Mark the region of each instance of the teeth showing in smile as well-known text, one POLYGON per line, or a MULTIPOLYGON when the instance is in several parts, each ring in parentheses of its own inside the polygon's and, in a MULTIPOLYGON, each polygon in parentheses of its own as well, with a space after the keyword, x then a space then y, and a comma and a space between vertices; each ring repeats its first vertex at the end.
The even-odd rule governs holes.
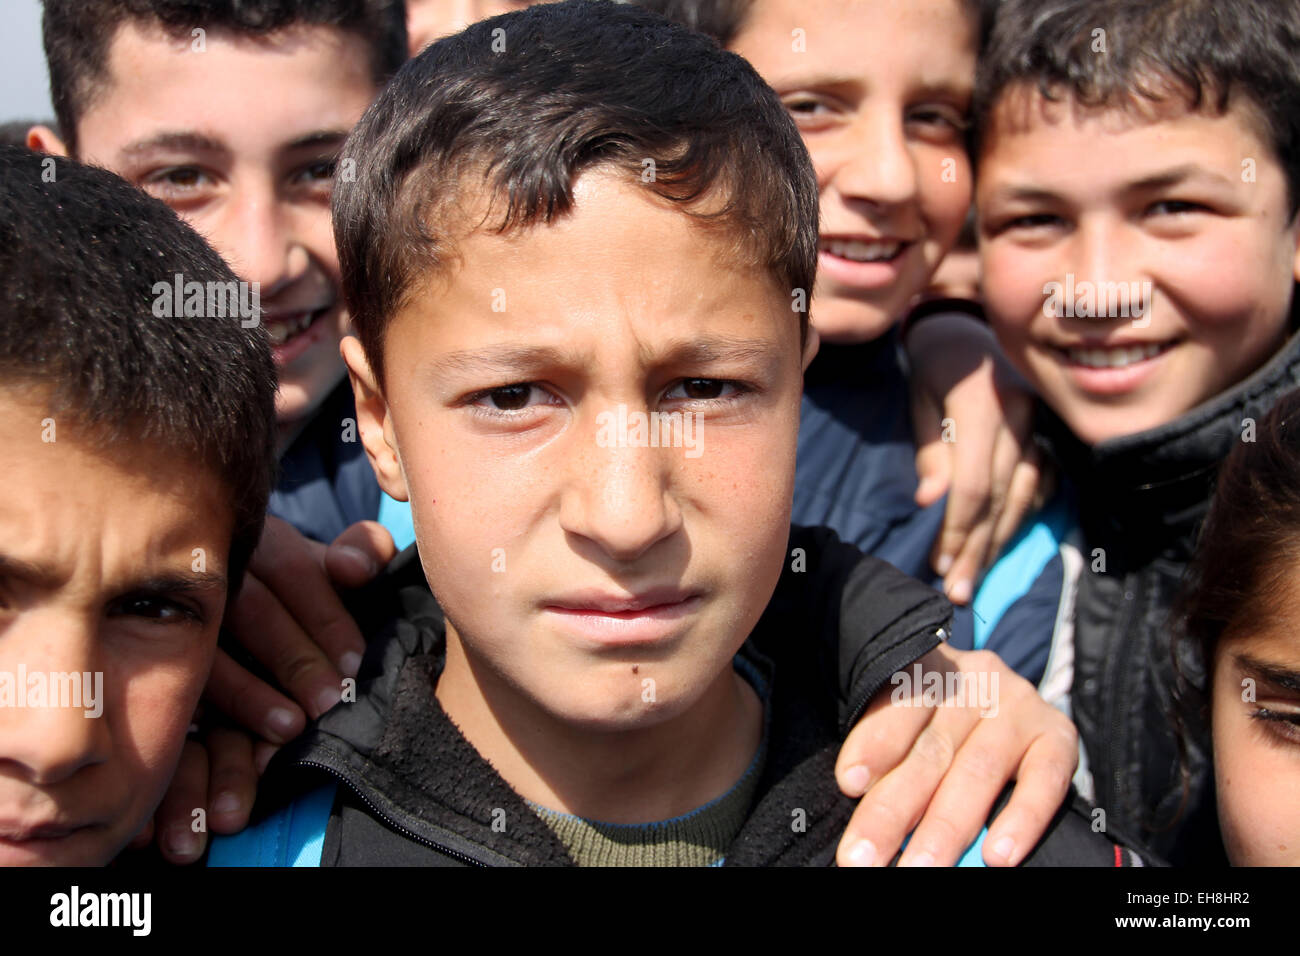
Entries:
POLYGON ((828 240, 824 246, 832 255, 858 262, 870 262, 887 261, 896 257, 902 248, 902 242, 866 242, 859 240, 828 240))
POLYGON ((1166 349, 1167 345, 1156 344, 1105 349, 1099 348, 1067 348, 1065 352, 1069 360, 1073 363, 1092 368, 1120 368, 1153 358, 1166 349))
POLYGON ((267 323, 267 329, 270 340, 273 345, 282 345, 308 328, 318 313, 314 312, 304 312, 295 317, 287 319, 279 319, 272 323, 267 323))

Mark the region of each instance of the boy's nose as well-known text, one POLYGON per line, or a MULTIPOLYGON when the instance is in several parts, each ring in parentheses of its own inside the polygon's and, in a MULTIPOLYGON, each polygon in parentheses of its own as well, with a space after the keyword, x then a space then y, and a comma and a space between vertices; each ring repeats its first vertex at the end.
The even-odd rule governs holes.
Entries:
POLYGON ((905 132, 899 123, 887 116, 874 114, 861 117, 854 126, 834 167, 831 182, 846 200, 867 203, 880 209, 912 201, 917 195, 917 176, 914 159, 908 147, 905 132))
POLYGON ((1132 251, 1127 248, 1124 228, 1118 224, 1106 222, 1084 220, 1076 231, 1070 260, 1075 270, 1073 278, 1076 286, 1085 281, 1093 284, 1094 288, 1105 289, 1110 282, 1128 282, 1139 277, 1136 260, 1132 251))
POLYGON ((676 533, 682 527, 682 513, 672 491, 670 455, 683 456, 683 448, 602 446, 593 437, 581 440, 589 446, 572 455, 566 477, 566 488, 561 500, 560 521, 565 531, 590 540, 611 558, 622 563, 634 562, 657 544, 676 533))
POLYGON ((302 278, 310 270, 311 258, 304 244, 295 236, 290 214, 282 208, 269 189, 248 189, 231 204, 228 215, 212 229, 208 238, 242 280, 258 284, 260 297, 265 301, 269 300, 302 278))
POLYGON ((103 674, 97 656, 93 653, 94 631, 79 620, 55 620, 55 615, 45 614, 9 625, 4 640, 8 651, 0 661, 0 679, 9 682, 6 706, 0 708, 0 768, 34 785, 52 785, 70 777, 81 769, 107 760, 111 749, 103 674))

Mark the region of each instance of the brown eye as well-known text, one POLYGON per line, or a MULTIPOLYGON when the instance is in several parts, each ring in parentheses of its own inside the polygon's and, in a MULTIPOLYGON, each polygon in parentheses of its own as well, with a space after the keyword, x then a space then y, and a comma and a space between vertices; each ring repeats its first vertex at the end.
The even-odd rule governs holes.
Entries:
POLYGON ((491 390, 487 395, 493 406, 500 410, 509 411, 525 408, 532 391, 532 385, 519 384, 501 387, 491 390))
POLYGON ((166 174, 165 179, 168 184, 187 188, 195 186, 199 183, 201 178, 200 174, 196 169, 190 168, 181 168, 170 171, 166 174))
POLYGON ((725 383, 719 380, 707 379, 686 379, 682 384, 686 397, 692 399, 711 399, 719 397, 725 387, 725 383))

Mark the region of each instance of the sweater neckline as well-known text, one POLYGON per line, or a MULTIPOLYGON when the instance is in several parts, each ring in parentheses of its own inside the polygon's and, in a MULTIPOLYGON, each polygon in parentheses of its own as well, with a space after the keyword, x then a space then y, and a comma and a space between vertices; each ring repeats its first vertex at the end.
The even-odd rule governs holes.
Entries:
POLYGON ((762 704, 763 712, 760 742, 753 758, 741 776, 725 793, 686 813, 664 820, 633 824, 615 824, 554 810, 532 801, 524 801, 563 843, 570 856, 581 866, 718 866, 724 862, 727 850, 743 826, 752 808, 766 758, 770 729, 769 691, 767 682, 755 668, 738 655, 733 662, 734 667, 754 689, 762 704))

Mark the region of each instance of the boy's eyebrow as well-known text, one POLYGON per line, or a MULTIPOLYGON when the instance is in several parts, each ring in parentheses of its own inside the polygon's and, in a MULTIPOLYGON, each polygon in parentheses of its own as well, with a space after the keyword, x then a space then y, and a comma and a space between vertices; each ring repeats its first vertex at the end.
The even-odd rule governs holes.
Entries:
POLYGON ((698 364, 703 365, 716 363, 759 364, 769 367, 779 361, 781 349, 774 343, 758 340, 728 336, 714 335, 695 338, 671 343, 659 360, 667 364, 698 364))
MULTIPOLYGON (((226 574, 215 571, 188 571, 164 572, 128 582, 117 589, 126 592, 173 593, 187 593, 223 590, 227 585, 226 574)), ((0 574, 20 580, 42 590, 55 590, 66 581, 66 576, 50 566, 0 553, 0 574)))
MULTIPOLYGON (((427 368, 435 375, 451 372, 472 373, 512 373, 535 368, 561 365, 586 364, 582 355, 547 346, 502 345, 479 349, 451 352, 429 363, 427 368)), ((777 344, 727 336, 704 336, 670 343, 659 356, 642 349, 642 359, 647 365, 660 364, 760 363, 767 368, 779 361, 780 350, 777 344)))
MULTIPOLYGON (((779 90, 783 88, 822 88, 867 87, 862 76, 850 73, 814 72, 792 72, 786 73, 774 72, 770 78, 764 77, 772 87, 779 90)), ((910 97, 941 96, 960 100, 969 99, 973 91, 973 84, 956 84, 946 81, 923 82, 908 91, 910 97)))
POLYGON ((211 571, 198 572, 187 571, 185 572, 166 572, 128 583, 122 590, 130 592, 161 593, 186 593, 218 591, 227 587, 227 577, 222 573, 211 571))
POLYGON ((1248 654, 1238 654, 1235 659, 1242 670, 1251 672, 1271 683, 1290 690, 1300 692, 1300 671, 1291 670, 1269 663, 1260 660, 1248 654))
POLYGON ((546 346, 528 346, 503 345, 479 349, 463 350, 448 353, 430 362, 427 367, 430 372, 437 375, 453 372, 480 374, 499 372, 508 373, 522 369, 561 364, 565 364, 566 354, 561 350, 546 346))
POLYGON ((349 131, 340 129, 314 131, 296 138, 281 148, 288 150, 295 150, 315 147, 340 145, 348 135, 349 131))
POLYGON ((1132 192, 1151 191, 1178 185, 1189 180, 1206 179, 1225 184, 1232 181, 1217 172, 1195 164, 1185 164, 1149 176, 1129 184, 1127 190, 1132 192))
POLYGON ((18 579, 32 585, 41 590, 55 590, 64 580, 64 576, 49 566, 31 562, 8 555, 0 552, 0 575, 18 579))
MULTIPOLYGON (((1197 179, 1201 179, 1224 185, 1230 185, 1232 180, 1214 171, 1195 164, 1187 164, 1144 177, 1124 185, 1124 193, 1141 193, 1157 191, 1197 179)), ((1003 202, 1020 201, 1032 203, 1047 203, 1060 201, 1062 197, 1057 193, 1042 187, 1012 184, 999 186, 991 192, 989 199, 1003 202)))
POLYGON ((134 157, 158 150, 167 150, 179 152, 201 152, 230 156, 230 151, 226 145, 215 138, 191 131, 166 131, 131 143, 123 147, 120 152, 125 157, 134 157))
POLYGON ((991 191, 987 198, 989 202, 1004 202, 1051 203, 1060 201, 1062 197, 1057 193, 1045 188, 1023 185, 1013 185, 1000 185, 991 191))

